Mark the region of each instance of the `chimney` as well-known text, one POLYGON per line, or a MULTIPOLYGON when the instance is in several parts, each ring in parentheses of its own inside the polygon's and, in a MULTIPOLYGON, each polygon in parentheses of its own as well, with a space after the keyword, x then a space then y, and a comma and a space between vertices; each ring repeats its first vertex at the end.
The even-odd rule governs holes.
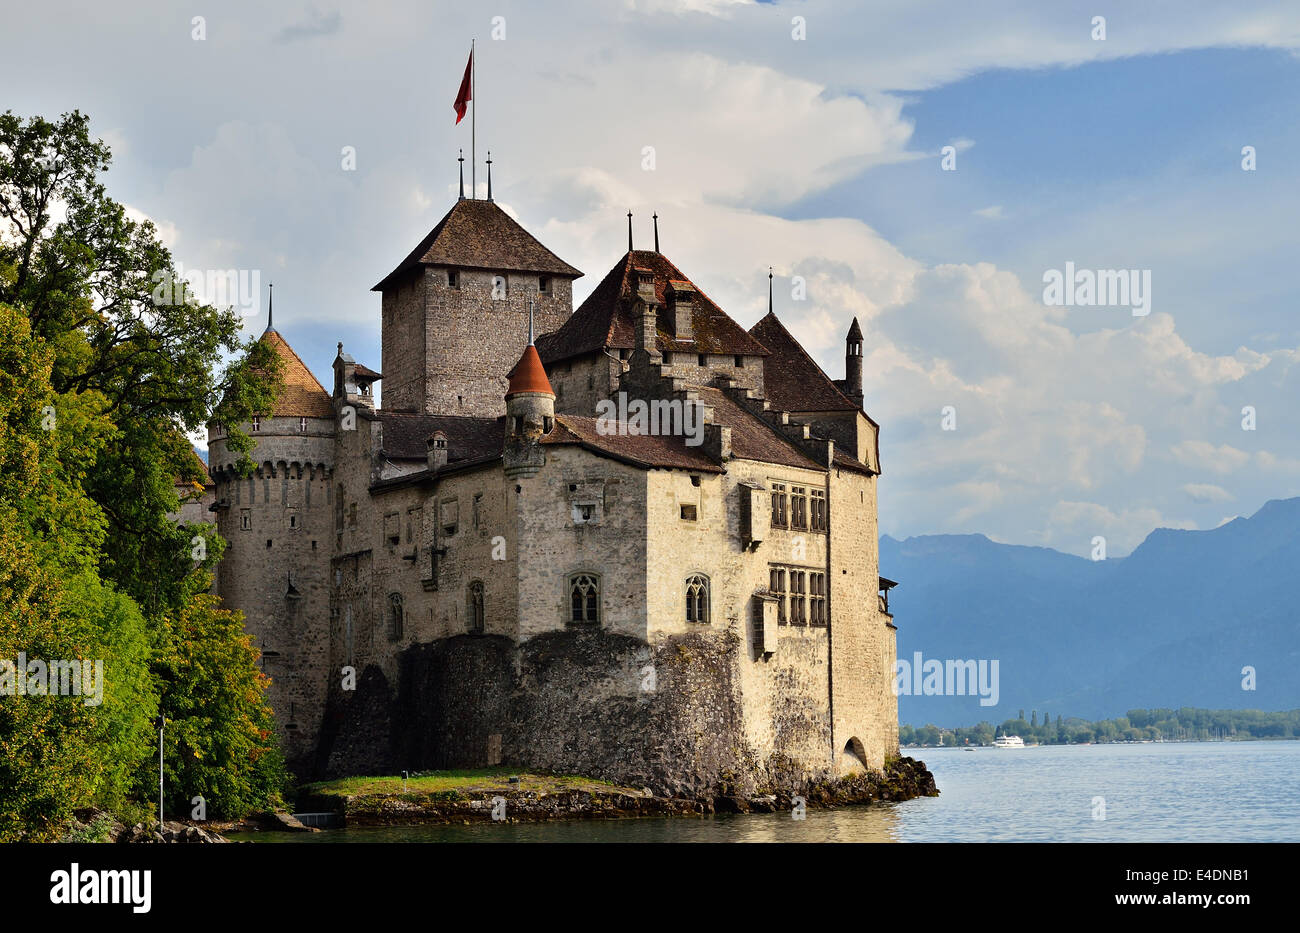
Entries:
POLYGON ((657 346, 658 316, 658 301, 655 294, 654 283, 654 272, 639 268, 635 270, 637 281, 637 301, 635 325, 635 336, 636 348, 645 350, 652 359, 658 359, 660 355, 657 346))
POLYGON ((671 281, 670 286, 670 301, 671 319, 676 339, 680 341, 688 341, 693 340, 693 322, 695 289, 689 282, 679 281, 671 281))
POLYGON ((704 438, 703 449, 707 456, 720 463, 732 459, 731 427, 712 423, 704 424, 704 438))
POLYGON ((443 431, 439 430, 426 439, 427 451, 427 466, 430 471, 436 471, 446 466, 449 454, 447 437, 443 431))

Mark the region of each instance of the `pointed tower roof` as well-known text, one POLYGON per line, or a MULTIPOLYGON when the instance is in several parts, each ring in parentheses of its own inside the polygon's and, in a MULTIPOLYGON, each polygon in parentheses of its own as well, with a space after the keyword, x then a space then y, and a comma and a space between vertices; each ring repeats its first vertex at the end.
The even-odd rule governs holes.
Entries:
POLYGON ((617 262, 583 303, 558 330, 538 338, 540 352, 549 363, 604 349, 636 347, 633 310, 636 303, 638 269, 653 273, 656 299, 663 305, 670 287, 686 285, 694 289, 692 341, 679 341, 661 329, 656 342, 660 351, 767 356, 767 350, 719 307, 663 254, 654 251, 634 250, 627 253, 617 262))
POLYGON ((268 328, 258 340, 268 344, 283 362, 282 372, 283 386, 268 417, 297 417, 334 418, 334 410, 330 396, 297 354, 276 330, 268 328))
POLYGON ((423 265, 433 265, 483 269, 495 271, 527 271, 576 278, 583 273, 556 256, 493 202, 473 199, 458 200, 437 225, 394 270, 371 290, 382 291, 395 279, 414 268, 423 265))
POLYGON ((847 397, 825 373, 784 326, 774 312, 770 312, 750 329, 750 335, 760 341, 771 353, 764 360, 763 384, 766 395, 773 408, 792 412, 825 411, 855 411, 860 407, 847 397))
POLYGON ((863 342, 863 334, 856 316, 852 320, 851 326, 847 335, 847 340, 859 342, 863 342))
POLYGON ((515 395, 523 393, 543 393, 555 396, 535 346, 530 342, 526 347, 523 354, 509 376, 509 385, 506 397, 508 399, 515 395))

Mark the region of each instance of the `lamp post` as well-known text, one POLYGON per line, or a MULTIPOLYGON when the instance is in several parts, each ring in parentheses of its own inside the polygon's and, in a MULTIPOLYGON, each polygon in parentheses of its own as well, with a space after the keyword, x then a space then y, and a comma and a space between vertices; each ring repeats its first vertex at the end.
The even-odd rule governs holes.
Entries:
POLYGON ((162 829, 164 815, 163 802, 164 784, 163 761, 163 740, 165 725, 165 716, 160 714, 159 721, 159 829, 162 829))

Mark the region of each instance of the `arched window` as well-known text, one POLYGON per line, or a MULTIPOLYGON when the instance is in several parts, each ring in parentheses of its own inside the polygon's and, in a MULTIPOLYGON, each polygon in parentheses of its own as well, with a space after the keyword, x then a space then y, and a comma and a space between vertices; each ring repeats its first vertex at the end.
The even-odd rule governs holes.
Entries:
POLYGON ((469 585, 468 606, 468 630, 472 633, 483 633, 485 629, 485 593, 484 584, 480 581, 474 581, 469 585))
POLYGON ((400 641, 403 636, 403 627, 404 615, 403 598, 400 593, 394 593, 389 596, 388 619, 388 637, 390 641, 400 641))
POLYGON ((686 582, 686 622, 709 623, 709 580, 705 575, 696 574, 688 578, 686 582))
POLYGON ((584 573, 575 575, 570 578, 570 604, 571 608, 570 621, 574 623, 599 623, 599 606, 600 602, 599 579, 596 575, 584 573))

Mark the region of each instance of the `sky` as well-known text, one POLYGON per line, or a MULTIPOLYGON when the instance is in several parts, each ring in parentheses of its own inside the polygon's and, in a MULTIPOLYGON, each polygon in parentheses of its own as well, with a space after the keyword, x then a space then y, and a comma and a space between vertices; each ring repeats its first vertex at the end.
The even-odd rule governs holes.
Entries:
MULTIPOLYGON (((327 386, 336 345, 380 369, 379 296, 371 291, 455 203, 458 149, 470 152, 469 120, 455 126, 452 106, 472 38, 477 38, 479 190, 491 148, 495 200, 560 257, 581 269, 574 300, 581 301, 626 249, 626 211, 634 211, 638 245, 650 245, 650 213, 659 212, 662 251, 744 327, 766 313, 768 265, 775 269, 775 311, 834 379, 843 376, 844 336, 854 315, 865 333, 865 407, 881 427, 880 531, 893 536, 966 532, 1088 556, 1101 536, 1111 557, 1126 554, 1156 527, 1210 529, 1271 499, 1300 495, 1300 320, 1295 313, 1300 131, 1294 118, 1300 87, 1300 5, 1282 2, 877 2, 682 0, 528 3, 226 3, 203 11, 170 3, 76 4, 53 1, 7 9, 1 105, 27 117, 80 109, 115 153, 108 193, 157 226, 183 270, 239 270, 276 289, 275 325, 327 386), (1149 274, 1148 314, 1113 305, 1048 303, 1044 276, 1065 269, 1149 274)), ((243 307, 253 336, 266 325, 260 298, 243 307)))

